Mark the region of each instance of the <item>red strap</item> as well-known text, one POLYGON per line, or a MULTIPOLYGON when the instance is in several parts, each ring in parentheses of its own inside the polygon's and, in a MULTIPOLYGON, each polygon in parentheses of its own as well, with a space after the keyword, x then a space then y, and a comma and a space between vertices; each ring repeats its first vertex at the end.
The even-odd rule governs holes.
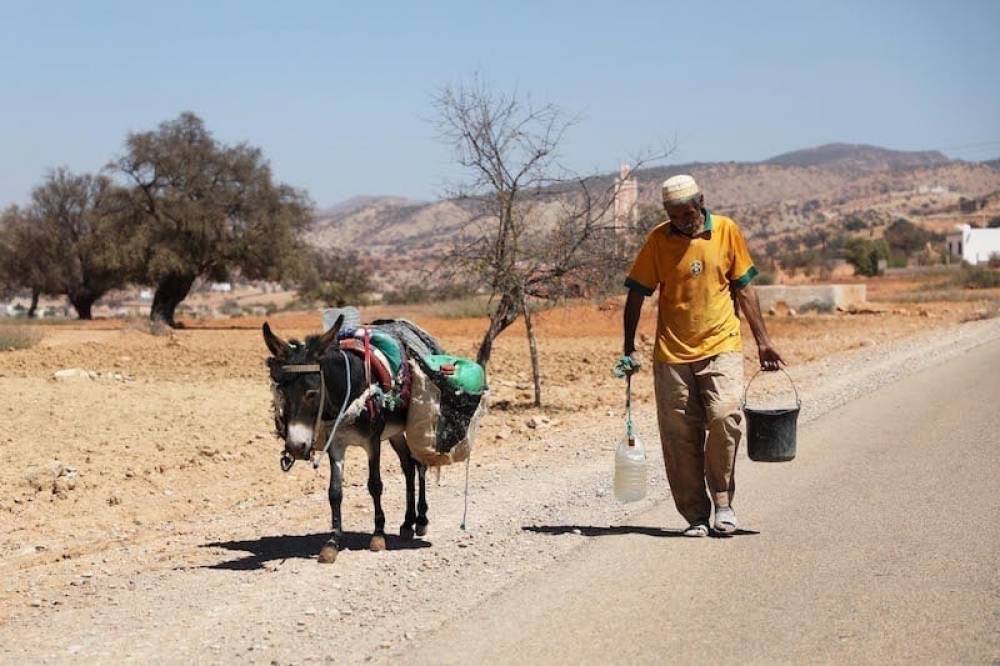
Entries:
MULTIPOLYGON (((371 385, 371 351, 370 336, 368 328, 364 328, 364 335, 363 339, 364 345, 364 357, 366 376, 366 384, 371 385)), ((373 398, 369 398, 367 402, 367 406, 370 417, 374 419, 376 406, 373 398)))
POLYGON ((366 374, 366 383, 371 384, 371 346, 368 328, 364 328, 364 335, 363 339, 364 345, 364 358, 366 374))
MULTIPOLYGON (((386 392, 391 390, 393 381, 390 373, 390 369, 386 367, 371 353, 372 357, 370 367, 372 376, 376 378, 386 392)), ((341 349, 355 353, 364 358, 364 345, 362 340, 358 339, 346 338, 339 343, 341 349)))

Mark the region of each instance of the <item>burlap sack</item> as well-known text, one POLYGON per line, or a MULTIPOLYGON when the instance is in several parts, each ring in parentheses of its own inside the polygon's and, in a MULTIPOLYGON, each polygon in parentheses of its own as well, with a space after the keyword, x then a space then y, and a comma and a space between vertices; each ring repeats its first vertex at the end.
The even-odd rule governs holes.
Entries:
POLYGON ((448 452, 437 451, 438 431, 438 423, 441 413, 440 391, 415 361, 409 360, 412 382, 411 396, 406 425, 406 437, 408 446, 414 458, 428 466, 440 466, 465 461, 469 456, 476 431, 486 403, 484 398, 471 421, 464 437, 448 452))

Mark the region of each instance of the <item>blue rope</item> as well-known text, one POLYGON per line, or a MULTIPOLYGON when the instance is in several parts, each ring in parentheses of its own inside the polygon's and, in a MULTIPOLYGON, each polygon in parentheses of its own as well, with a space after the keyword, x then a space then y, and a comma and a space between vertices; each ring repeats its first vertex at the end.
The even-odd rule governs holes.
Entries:
POLYGON ((635 439, 635 428, 632 416, 631 407, 631 375, 626 375, 626 433, 629 440, 635 439))
MULTIPOLYGON (((314 469, 318 469, 322 454, 326 454, 330 447, 348 406, 351 393, 351 382, 349 362, 347 354, 344 350, 339 350, 345 362, 346 387, 344 400, 320 456, 313 459, 313 465, 314 469)), ((325 382, 325 379, 321 370, 321 381, 325 382)))

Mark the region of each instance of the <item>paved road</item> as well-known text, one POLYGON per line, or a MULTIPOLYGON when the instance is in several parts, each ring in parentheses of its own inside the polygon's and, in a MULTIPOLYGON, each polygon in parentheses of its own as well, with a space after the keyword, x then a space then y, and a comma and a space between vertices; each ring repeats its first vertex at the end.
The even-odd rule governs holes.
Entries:
POLYGON ((570 558, 515 585, 422 643, 407 660, 432 663, 654 663, 910 661, 979 663, 1000 661, 1000 585, 996 568, 1000 554, 1000 343, 993 342, 829 413, 800 431, 799 457, 791 463, 766 465, 741 460, 736 508, 747 532, 729 539, 685 539, 661 526, 679 527, 673 507, 663 503, 621 529, 556 524, 541 528, 555 540, 577 527, 591 540, 570 558))

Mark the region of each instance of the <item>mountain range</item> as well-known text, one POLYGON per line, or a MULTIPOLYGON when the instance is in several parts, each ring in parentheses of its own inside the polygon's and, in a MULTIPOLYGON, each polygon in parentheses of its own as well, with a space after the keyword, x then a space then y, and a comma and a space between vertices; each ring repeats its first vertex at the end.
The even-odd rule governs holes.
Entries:
MULTIPOLYGON (((868 145, 836 143, 784 153, 759 162, 698 162, 637 169, 640 202, 655 204, 659 201, 659 184, 670 175, 689 172, 703 188, 708 207, 733 217, 741 224, 752 246, 761 247, 767 242, 804 234, 818 227, 836 226, 852 215, 864 215, 873 223, 903 217, 943 228, 958 218, 961 199, 983 199, 983 215, 990 214, 1000 188, 1000 160, 973 162, 954 160, 937 151, 901 151, 868 145)), ((381 274, 406 274, 440 256, 442 246, 450 242, 468 218, 460 200, 424 202, 392 196, 362 196, 317 211, 309 241, 320 247, 359 248, 375 258, 393 257, 393 265, 381 274)), ((613 182, 614 172, 594 177, 594 187, 609 187, 613 182)))

